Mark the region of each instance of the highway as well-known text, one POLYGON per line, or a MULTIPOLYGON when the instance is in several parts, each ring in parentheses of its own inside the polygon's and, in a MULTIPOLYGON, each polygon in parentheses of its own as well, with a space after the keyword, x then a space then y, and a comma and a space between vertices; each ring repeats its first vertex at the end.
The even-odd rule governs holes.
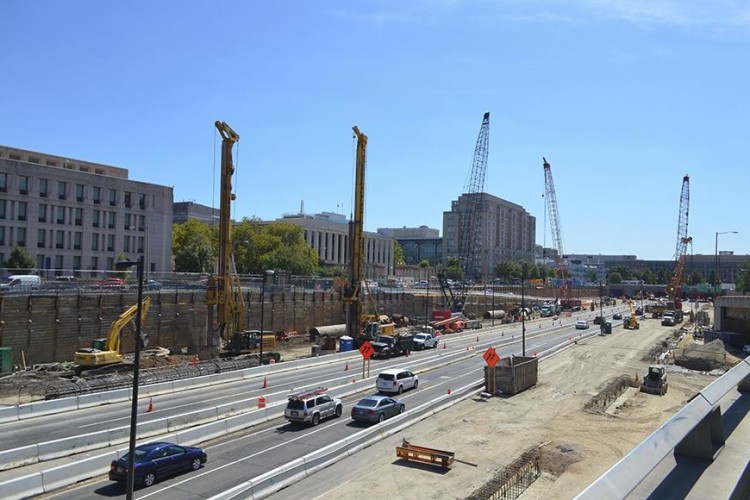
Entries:
MULTIPOLYGON (((374 393, 374 380, 381 369, 406 366, 420 376, 419 389, 405 393, 400 398, 407 404, 404 419, 417 418, 447 396, 449 391, 481 381, 484 362, 480 355, 492 345, 502 357, 521 353, 521 328, 519 323, 443 336, 439 348, 388 360, 372 360, 369 379, 361 382, 361 358, 358 353, 340 354, 311 359, 307 366, 286 372, 283 363, 254 370, 252 377, 220 386, 202 387, 156 397, 156 411, 139 414, 139 425, 154 419, 177 416, 225 404, 236 413, 254 408, 260 395, 267 397, 269 406, 283 407, 290 392, 321 386, 333 389, 347 387, 354 379, 365 384, 361 392, 344 398, 344 415, 340 418, 326 421, 317 427, 295 427, 280 418, 202 444, 210 456, 207 465, 198 472, 163 480, 147 490, 138 490, 138 499, 156 495, 169 498, 208 498, 301 457, 325 445, 342 440, 358 432, 378 432, 377 428, 354 423, 348 416, 352 405, 363 396, 374 393), (267 379, 268 387, 262 388, 262 379, 267 379)), ((3 450, 38 442, 37 436, 43 435, 47 439, 70 438, 90 431, 129 426, 130 403, 126 401, 104 406, 5 424, 0 429, 3 450)), ((541 354, 562 344, 573 342, 580 335, 598 334, 598 326, 585 330, 575 330, 573 326, 576 317, 592 318, 595 313, 583 312, 564 320, 562 327, 548 318, 527 322, 526 355, 541 354)), ((48 496, 52 498, 89 498, 100 495, 113 496, 124 494, 124 488, 102 477, 48 496)), ((1 479, 22 474, 25 467, 3 472, 1 479)), ((148 391, 146 386, 142 392, 145 405, 148 391)))

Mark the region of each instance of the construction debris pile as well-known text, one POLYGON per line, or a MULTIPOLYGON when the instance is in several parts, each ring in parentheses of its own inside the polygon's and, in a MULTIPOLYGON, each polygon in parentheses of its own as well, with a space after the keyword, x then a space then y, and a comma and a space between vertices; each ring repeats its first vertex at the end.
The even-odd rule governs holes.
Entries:
POLYGON ((707 372, 717 369, 726 370, 737 364, 740 360, 726 351, 722 340, 718 339, 706 344, 700 344, 694 343, 674 350, 674 364, 692 370, 707 372))

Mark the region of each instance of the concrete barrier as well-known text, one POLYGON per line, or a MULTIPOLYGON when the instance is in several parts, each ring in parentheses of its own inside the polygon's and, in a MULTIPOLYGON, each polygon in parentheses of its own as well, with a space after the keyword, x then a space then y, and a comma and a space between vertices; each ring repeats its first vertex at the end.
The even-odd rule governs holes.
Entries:
POLYGON ((88 394, 77 396, 77 405, 78 409, 82 409, 97 406, 130 400, 131 389, 118 389, 118 390, 88 394))
POLYGON ((9 406, 7 407, 0 407, 0 423, 9 422, 19 420, 18 411, 18 406, 9 406))
POLYGON ((166 420, 167 431, 170 432, 176 431, 184 428, 197 425, 203 423, 216 421, 218 418, 216 406, 206 409, 187 413, 182 415, 178 415, 173 417, 168 417, 166 420))
POLYGON ((117 453, 113 452, 108 453, 85 459, 80 460, 61 466, 55 468, 42 471, 42 481, 45 492, 49 492, 92 477, 98 475, 104 474, 108 471, 112 460, 117 459, 117 453))
POLYGON ((121 427, 113 429, 108 429, 108 434, 107 441, 109 446, 117 445, 129 441, 129 426, 125 427, 121 427))
POLYGON ((206 440, 222 436, 227 434, 227 428, 226 421, 221 420, 198 427, 184 430, 177 433, 175 442, 182 445, 191 446, 206 440))
POLYGON ((0 482, 0 490, 4 499, 11 500, 17 500, 43 494, 44 490, 41 472, 2 482, 0 482))
POLYGON ((23 466, 38 462, 38 445, 35 444, 7 450, 0 451, 0 470, 5 470, 23 466))
POLYGON ((39 461, 44 461, 71 455, 71 454, 104 447, 108 445, 110 436, 109 430, 102 431, 75 436, 52 441, 43 442, 38 444, 38 457, 39 461))
POLYGON ((26 404, 18 406, 18 416, 19 420, 38 417, 50 414, 76 410, 78 405, 76 396, 70 398, 66 398, 46 401, 36 402, 26 404))

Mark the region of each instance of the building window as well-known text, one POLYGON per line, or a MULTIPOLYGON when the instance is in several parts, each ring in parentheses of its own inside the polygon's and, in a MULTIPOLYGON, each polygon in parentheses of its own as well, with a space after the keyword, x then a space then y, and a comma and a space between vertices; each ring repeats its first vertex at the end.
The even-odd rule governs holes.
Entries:
MULTIPOLYGON (((5 228, 4 226, 0 226, 0 246, 5 246, 5 228)), ((0 262, 3 262, 2 258, 1 260, 0 258, 0 262)))
POLYGON ((46 160, 46 165, 49 166, 55 167, 57 166, 57 162, 52 160, 46 160))
POLYGON ((140 215, 142 216, 138 216, 138 231, 145 231, 146 219, 145 215, 140 215))
POLYGON ((132 192, 125 191, 124 196, 124 203, 126 208, 132 208, 132 192))
POLYGON ((20 155, 11 153, 10 155, 9 153, 9 159, 13 160, 20 161, 21 159, 20 155))
POLYGON ((26 195, 28 194, 29 184, 29 177, 27 176, 19 176, 19 193, 22 195, 26 195))
POLYGON ((63 249, 64 247, 64 231, 56 231, 55 248, 58 249, 63 249))
POLYGON ((115 212, 108 212, 108 219, 107 226, 110 230, 115 228, 115 212))
POLYGON ((146 195, 141 193, 140 195, 139 193, 139 208, 142 209, 146 209, 146 195))
POLYGON ((74 235, 74 249, 79 251, 82 247, 82 232, 75 232, 74 235))
POLYGON ((39 158, 29 156, 27 161, 30 163, 39 164, 39 158))
POLYGON ((99 210, 93 210, 93 216, 92 227, 96 228, 100 227, 100 217, 101 211, 99 210))
POLYGON ((137 247, 136 252, 139 253, 143 253, 144 245, 144 237, 138 237, 137 242, 137 247))
POLYGON ((96 204, 100 204, 101 202, 101 188, 99 187, 93 187, 93 203, 96 204))
POLYGON ((22 247, 26 247, 26 229, 24 228, 16 228, 16 245, 22 247))
POLYGON ((90 169, 87 167, 81 166, 80 168, 79 166, 79 171, 84 172, 90 172, 90 169))
POLYGON ((76 271, 80 269, 81 267, 81 257, 79 256, 74 256, 73 259, 73 270, 76 271))
POLYGON ((38 217, 39 222, 47 222, 47 209, 48 205, 44 203, 40 203, 39 206, 39 219, 38 217))
POLYGON ((108 257, 107 260, 107 269, 109 270, 114 268, 114 258, 110 257, 108 257))
POLYGON ((113 234, 109 234, 108 236, 107 234, 107 251, 111 251, 110 252, 114 251, 114 247, 115 237, 113 234))
POLYGON ((7 201, 8 200, 0 200, 0 219, 6 219, 7 201))
POLYGON ((66 182, 58 181, 57 186, 58 184, 58 199, 63 200, 67 199, 66 198, 67 183, 66 182))
POLYGON ((64 224, 65 222, 65 207, 59 206, 57 207, 56 208, 56 223, 59 224, 64 224))
POLYGON ((93 270, 97 270, 98 268, 98 257, 92 256, 90 260, 90 268, 93 270))
POLYGON ((95 174, 101 175, 105 175, 105 171, 102 169, 97 169, 99 168, 95 169, 95 174))
POLYGON ((92 236, 92 245, 91 247, 92 251, 98 251, 99 249, 99 234, 97 233, 93 233, 92 236))
POLYGON ((0 173, 0 192, 7 192, 7 184, 8 174, 6 173, 0 173))
POLYGON ((46 230, 42 229, 38 229, 37 243, 37 247, 40 248, 45 248, 45 242, 46 230))
POLYGON ((83 202, 84 200, 84 185, 82 184, 76 184, 76 201, 79 202, 83 202))
POLYGON ((74 211, 74 224, 77 226, 82 226, 83 209, 81 208, 75 208, 74 211))
POLYGON ((109 189, 109 202, 110 206, 116 206, 117 202, 117 190, 113 189, 109 189))
POLYGON ((123 252, 130 252, 130 236, 125 235, 123 241, 123 252))
POLYGON ((40 179, 39 182, 39 191, 40 197, 45 198, 48 196, 48 180, 46 179, 40 179))
POLYGON ((18 202, 17 213, 17 220, 20 221, 26 221, 27 219, 27 202, 18 202))
POLYGON ((126 230, 130 230, 131 214, 125 214, 124 217, 124 229, 126 230))
POLYGON ((56 255, 55 258, 55 269, 57 270, 61 270, 63 269, 63 265, 64 259, 62 255, 56 255))

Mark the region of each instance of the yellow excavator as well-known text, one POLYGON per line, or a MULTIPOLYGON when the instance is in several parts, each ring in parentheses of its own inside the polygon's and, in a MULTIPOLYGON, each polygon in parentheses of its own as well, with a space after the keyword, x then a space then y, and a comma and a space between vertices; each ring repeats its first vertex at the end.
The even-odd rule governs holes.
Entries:
MULTIPOLYGON (((119 364, 123 362, 123 358, 120 352, 121 342, 121 330, 136 317, 138 310, 138 304, 135 304, 122 313, 112 323, 107 338, 96 339, 92 341, 92 346, 76 352, 74 358, 75 364, 79 366, 75 370, 79 375, 82 371, 105 366, 119 364)), ((143 323, 148 313, 151 302, 151 297, 145 297, 142 302, 141 321, 143 323)))
POLYGON ((624 328, 629 329, 639 329, 640 327, 632 300, 628 300, 629 305, 630 309, 630 316, 624 320, 624 328))

